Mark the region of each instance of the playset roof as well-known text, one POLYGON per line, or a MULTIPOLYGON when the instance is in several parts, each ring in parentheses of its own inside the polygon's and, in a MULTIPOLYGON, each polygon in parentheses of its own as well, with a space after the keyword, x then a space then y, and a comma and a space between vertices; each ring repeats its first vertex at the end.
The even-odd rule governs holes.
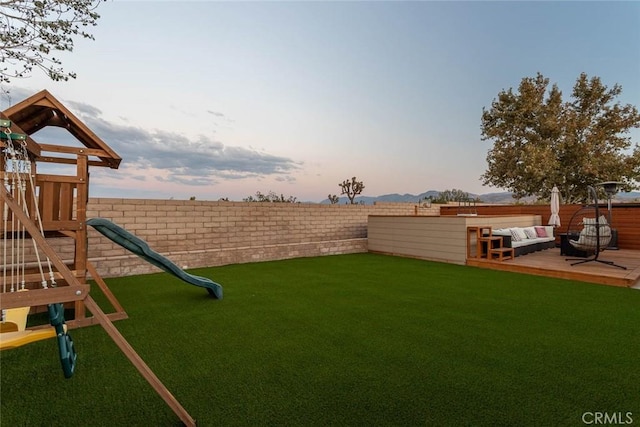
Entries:
MULTIPOLYGON (((96 160, 89 161, 90 166, 102 166, 117 169, 122 158, 47 90, 43 90, 8 108, 0 113, 0 117, 12 120, 12 131, 26 134, 29 151, 39 158, 43 152, 74 154, 85 154, 96 160), (39 143, 32 138, 33 134, 48 126, 53 126, 65 129, 86 148, 79 148, 75 145, 59 145, 39 143)), ((74 160, 64 157, 41 157, 48 162, 69 163, 74 160)))

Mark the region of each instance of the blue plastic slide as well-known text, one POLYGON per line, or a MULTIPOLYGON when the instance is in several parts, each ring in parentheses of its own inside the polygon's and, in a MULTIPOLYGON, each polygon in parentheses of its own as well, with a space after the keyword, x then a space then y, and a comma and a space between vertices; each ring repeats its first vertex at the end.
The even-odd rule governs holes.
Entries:
POLYGON ((152 264, 190 284, 206 288, 210 295, 218 299, 223 299, 223 290, 222 286, 207 278, 190 274, 181 269, 171 261, 165 257, 152 250, 147 243, 124 229, 108 220, 101 218, 94 218, 87 221, 87 224, 91 226, 109 239, 152 264))

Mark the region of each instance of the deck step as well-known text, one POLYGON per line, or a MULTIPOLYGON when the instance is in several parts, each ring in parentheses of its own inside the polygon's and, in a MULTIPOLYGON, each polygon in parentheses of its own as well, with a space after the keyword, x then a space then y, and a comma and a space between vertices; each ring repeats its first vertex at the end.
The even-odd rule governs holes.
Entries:
POLYGON ((499 247, 501 248, 496 248, 490 249, 490 258, 494 260, 494 256, 498 261, 502 261, 512 259, 514 258, 514 250, 515 249, 511 248, 499 247))

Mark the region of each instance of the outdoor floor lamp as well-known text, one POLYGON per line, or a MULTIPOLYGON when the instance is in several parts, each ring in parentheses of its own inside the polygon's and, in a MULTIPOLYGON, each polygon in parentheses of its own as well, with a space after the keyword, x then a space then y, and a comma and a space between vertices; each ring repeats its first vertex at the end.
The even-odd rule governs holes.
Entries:
POLYGON ((618 237, 617 230, 613 228, 612 223, 612 200, 613 196, 617 193, 619 185, 623 185, 623 182, 611 181, 607 181, 596 184, 598 186, 602 186, 607 196, 608 206, 608 221, 611 228, 612 237, 607 249, 612 250, 618 250, 617 243, 618 237))

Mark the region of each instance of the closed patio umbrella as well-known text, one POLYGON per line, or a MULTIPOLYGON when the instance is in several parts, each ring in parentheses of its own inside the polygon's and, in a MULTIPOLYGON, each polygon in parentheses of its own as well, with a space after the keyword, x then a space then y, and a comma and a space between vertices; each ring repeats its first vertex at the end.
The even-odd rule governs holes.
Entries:
POLYGON ((551 215, 548 222, 548 225, 552 225, 557 228, 561 226, 561 223, 559 215, 560 201, 559 191, 556 185, 552 188, 550 206, 551 210, 551 215))

